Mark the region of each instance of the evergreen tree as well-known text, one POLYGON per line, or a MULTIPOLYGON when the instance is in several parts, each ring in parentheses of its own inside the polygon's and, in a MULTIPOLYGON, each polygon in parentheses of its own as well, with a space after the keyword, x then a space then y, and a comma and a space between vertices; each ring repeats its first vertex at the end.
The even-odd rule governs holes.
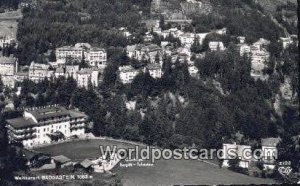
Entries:
POLYGON ((54 62, 58 59, 56 59, 56 55, 54 50, 52 50, 49 56, 49 60, 50 62, 54 62))
POLYGON ((202 48, 199 41, 199 37, 197 36, 195 36, 194 41, 191 47, 191 52, 197 53, 197 54, 201 52, 202 50, 202 48))
POLYGON ((0 76, 0 92, 1 94, 4 90, 4 83, 3 83, 1 75, 0 76))

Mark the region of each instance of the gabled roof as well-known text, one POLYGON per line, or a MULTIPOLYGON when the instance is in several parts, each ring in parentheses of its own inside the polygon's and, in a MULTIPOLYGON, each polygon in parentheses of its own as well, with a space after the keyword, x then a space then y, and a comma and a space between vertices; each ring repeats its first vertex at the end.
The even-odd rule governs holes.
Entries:
POLYGON ((63 164, 72 161, 70 159, 65 156, 61 155, 57 156, 52 157, 53 160, 59 163, 63 164))
POLYGON ((91 161, 87 159, 83 160, 83 161, 79 163, 82 167, 87 168, 93 165, 94 163, 91 161))

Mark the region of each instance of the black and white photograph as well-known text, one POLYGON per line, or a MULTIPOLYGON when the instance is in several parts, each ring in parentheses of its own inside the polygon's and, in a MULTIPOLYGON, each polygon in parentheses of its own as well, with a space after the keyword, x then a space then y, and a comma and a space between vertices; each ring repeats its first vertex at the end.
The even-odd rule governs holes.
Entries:
POLYGON ((154 186, 217 185, 300 185, 300 120, 299 89, 298 6, 298 0, 0 0, 0 186, 154 186))

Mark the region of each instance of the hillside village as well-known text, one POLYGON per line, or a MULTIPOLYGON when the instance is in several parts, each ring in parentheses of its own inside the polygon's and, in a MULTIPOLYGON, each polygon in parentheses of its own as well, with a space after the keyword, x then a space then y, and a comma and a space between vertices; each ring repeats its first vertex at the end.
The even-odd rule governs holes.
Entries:
MULTIPOLYGON (((232 159, 228 153, 217 164, 230 170, 255 177, 271 178, 278 177, 278 161, 272 154, 279 154, 281 160, 288 157, 297 175, 300 171, 298 157, 300 137, 298 103, 299 99, 297 69, 298 36, 294 32, 295 17, 286 18, 286 11, 293 11, 288 3, 285 8, 280 4, 273 14, 267 15, 258 1, 233 3, 222 9, 223 2, 201 0, 171 1, 157 0, 133 3, 129 0, 123 5, 105 0, 93 3, 99 8, 109 9, 115 6, 123 10, 106 18, 107 11, 100 15, 97 9, 79 0, 72 2, 28 0, 21 3, 18 8, 22 9, 24 18, 20 18, 18 34, 14 36, 0 33, 0 89, 1 107, 0 128, 8 131, 7 144, 20 146, 30 149, 49 144, 77 139, 97 139, 102 136, 139 142, 164 148, 177 148, 184 147, 234 149, 235 154, 240 154, 246 149, 270 150, 257 161, 252 154, 250 159, 232 159), (254 32, 248 28, 252 25, 244 22, 251 13, 255 18, 261 16, 261 28, 254 32), (242 14, 240 26, 236 16, 242 14), (264 20, 270 27, 262 26, 264 20), (123 6, 130 6, 130 10, 125 10, 123 6), (33 27, 38 22, 41 27, 33 27), (231 25, 230 19, 236 19, 231 25), (44 10, 45 14, 39 17, 44 10)), ((82 168, 88 172, 109 172, 120 160, 114 160, 114 165, 105 171, 105 166, 111 166, 104 156, 97 159, 74 162, 64 155, 54 156, 40 154, 34 158, 46 157, 46 161, 30 169, 50 166, 53 170, 58 166, 62 169, 64 164, 82 168)), ((37 160, 30 156, 27 162, 31 167, 37 160)), ((294 178, 287 176, 282 179, 290 181, 294 178)))
MULTIPOLYGON (((5 86, 15 88, 16 82, 27 78, 35 82, 41 81, 47 78, 63 76, 73 78, 77 81, 78 86, 87 88, 89 83, 96 87, 101 82, 105 67, 107 66, 107 54, 105 49, 92 47, 89 43, 78 43, 73 46, 63 46, 58 48, 54 51, 50 52, 49 58, 57 60, 51 61, 47 60, 47 64, 40 64, 32 62, 29 67, 19 67, 18 60, 12 56, 1 56, 1 76, 5 86), (88 67, 79 69, 79 67, 82 62, 86 63, 88 67), (27 68, 27 72, 18 70, 27 68)), ((176 27, 166 30, 162 30, 159 24, 159 20, 157 20, 157 24, 150 30, 145 33, 145 44, 127 45, 126 50, 127 57, 141 61, 149 61, 149 64, 155 64, 145 68, 150 70, 150 75, 154 78, 161 78, 162 74, 162 58, 166 56, 172 58, 172 64, 178 60, 182 63, 186 62, 189 67, 189 74, 196 77, 198 71, 195 65, 195 58, 191 60, 193 56, 197 55, 202 59, 205 55, 205 51, 198 55, 190 50, 194 42, 203 45, 206 35, 214 33, 220 35, 226 35, 226 28, 218 30, 213 30, 208 33, 191 33, 182 31, 176 27), (177 48, 173 43, 166 41, 167 37, 172 37, 180 40, 181 46, 177 48), (160 45, 151 42, 155 38, 151 33, 155 34, 162 38, 160 45)), ((266 78, 263 73, 263 70, 266 69, 270 56, 269 52, 267 48, 270 42, 263 38, 252 44, 245 43, 246 36, 239 36, 236 38, 237 42, 235 45, 236 55, 251 57, 251 76, 256 79, 264 80, 266 78)), ((121 82, 131 82, 141 69, 134 68, 127 66, 119 67, 119 77, 121 82)), ((223 42, 218 40, 208 42, 208 51, 214 52, 226 50, 223 42)), ((293 35, 287 38, 281 37, 279 41, 285 50, 292 43, 298 43, 297 36, 293 35)), ((9 38, 3 36, 1 42, 3 50, 15 43, 16 38, 9 38)), ((123 28, 119 30, 128 38, 131 34, 123 28)))

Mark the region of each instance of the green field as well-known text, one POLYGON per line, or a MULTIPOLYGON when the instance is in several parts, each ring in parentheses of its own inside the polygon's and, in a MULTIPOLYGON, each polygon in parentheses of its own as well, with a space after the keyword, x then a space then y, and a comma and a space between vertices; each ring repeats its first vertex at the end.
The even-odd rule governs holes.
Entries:
MULTIPOLYGON (((163 185, 186 184, 199 184, 203 185, 228 184, 270 184, 275 182, 273 180, 256 178, 232 172, 226 169, 217 167, 206 163, 195 160, 160 160, 155 162, 154 166, 146 167, 123 167, 117 166, 113 171, 121 177, 124 185, 163 185)), ((53 155, 58 155, 62 154, 74 160, 79 160, 87 158, 94 158, 99 157, 100 152, 99 145, 116 145, 119 147, 133 147, 133 145, 109 140, 86 140, 82 141, 77 141, 64 143, 40 148, 35 150, 53 155)))

